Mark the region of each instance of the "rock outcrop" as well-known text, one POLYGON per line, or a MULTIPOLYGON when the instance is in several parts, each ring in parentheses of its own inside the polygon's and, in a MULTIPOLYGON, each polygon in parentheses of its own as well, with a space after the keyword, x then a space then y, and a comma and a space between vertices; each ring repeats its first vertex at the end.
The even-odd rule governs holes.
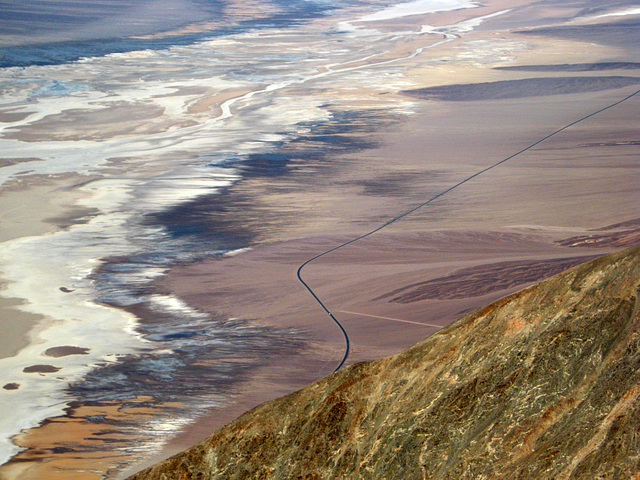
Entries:
POLYGON ((253 409, 190 450, 133 476, 132 480, 184 479, 527 479, 640 478, 640 315, 636 304, 640 279, 640 247, 634 247, 578 266, 470 314, 398 355, 352 366, 320 380, 292 394, 253 409))

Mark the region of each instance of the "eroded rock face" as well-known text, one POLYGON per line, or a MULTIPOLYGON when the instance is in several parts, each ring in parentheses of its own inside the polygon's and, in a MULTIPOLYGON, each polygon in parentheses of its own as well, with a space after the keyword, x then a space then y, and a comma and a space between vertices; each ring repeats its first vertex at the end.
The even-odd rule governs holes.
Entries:
POLYGON ((217 432, 200 445, 130 478, 137 480, 164 479, 380 479, 393 478, 416 479, 530 479, 635 478, 640 472, 640 315, 636 304, 640 279, 640 246, 578 266, 501 300, 463 318, 398 355, 346 368, 286 397, 259 406, 217 432))

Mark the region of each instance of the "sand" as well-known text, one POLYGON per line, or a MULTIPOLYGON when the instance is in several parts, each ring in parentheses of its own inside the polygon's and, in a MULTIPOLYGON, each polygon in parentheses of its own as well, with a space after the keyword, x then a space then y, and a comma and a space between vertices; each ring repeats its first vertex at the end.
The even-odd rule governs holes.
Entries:
POLYGON ((39 316, 20 311, 13 307, 19 306, 21 302, 16 299, 8 299, 0 298, 0 320, 3 326, 3 334, 0 338, 0 358, 10 357, 14 355, 24 346, 28 343, 28 335, 33 326, 40 320, 39 316))
POLYGON ((81 208, 76 205, 79 200, 86 197, 87 193, 83 193, 78 189, 98 177, 77 175, 30 175, 20 179, 8 182, 0 190, 0 243, 22 237, 42 235, 73 224, 78 222, 94 213, 91 209, 81 208))
MULTIPOLYGON (((151 399, 142 397, 125 401, 97 402, 91 405, 71 405, 67 410, 67 415, 50 419, 38 428, 24 431, 13 440, 20 446, 30 448, 18 456, 19 461, 3 466, 0 472, 0 478, 15 478, 23 480, 37 480, 46 478, 52 480, 67 480, 71 478, 82 480, 98 480, 117 464, 126 462, 130 454, 123 450, 119 452, 114 449, 114 445, 123 446, 130 445, 131 439, 144 440, 146 436, 141 432, 130 430, 128 422, 137 417, 151 418, 157 411, 146 405, 151 399)), ((174 405, 164 405, 159 408, 170 408, 174 405)))
MULTIPOLYGON (((76 187, 86 184, 91 178, 74 175, 65 175, 61 176, 30 176, 28 180, 11 182, 0 190, 0 243, 17 238, 40 235, 55 231, 77 222, 93 213, 90 209, 77 207, 75 203, 84 196, 76 187)), ((0 320, 3 326, 3 334, 0 338, 0 358, 11 357, 29 343, 29 332, 42 320, 41 316, 21 311, 18 307, 23 303, 20 299, 0 298, 0 320)))

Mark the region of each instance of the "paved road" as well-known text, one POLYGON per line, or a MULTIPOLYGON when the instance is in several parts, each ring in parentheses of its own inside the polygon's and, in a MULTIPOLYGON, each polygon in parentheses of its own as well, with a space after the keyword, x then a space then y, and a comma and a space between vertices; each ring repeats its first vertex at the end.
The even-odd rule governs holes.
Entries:
POLYGON ((339 370, 345 363, 348 357, 350 348, 350 341, 347 333, 343 326, 326 306, 309 285, 302 278, 301 273, 304 267, 314 261, 335 251, 372 235, 438 199, 455 189, 460 187, 475 178, 505 163, 545 141, 550 138, 590 118, 616 106, 640 94, 639 90, 622 99, 572 122, 531 144, 519 151, 483 169, 432 197, 426 201, 395 217, 376 228, 368 232, 325 251, 305 261, 297 270, 297 278, 310 293, 316 301, 324 310, 341 330, 345 340, 345 352, 340 362, 334 371, 339 370))

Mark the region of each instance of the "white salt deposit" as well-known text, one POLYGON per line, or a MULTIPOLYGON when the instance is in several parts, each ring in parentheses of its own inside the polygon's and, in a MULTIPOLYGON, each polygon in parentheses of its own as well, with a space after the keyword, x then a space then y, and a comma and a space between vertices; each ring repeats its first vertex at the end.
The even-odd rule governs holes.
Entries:
POLYGON ((640 7, 633 7, 635 8, 631 8, 623 10, 612 12, 609 13, 596 16, 595 18, 599 18, 615 16, 623 16, 636 15, 640 15, 640 7))
POLYGON ((477 7, 478 3, 466 0, 417 0, 412 2, 398 4, 388 8, 372 14, 363 16, 356 21, 361 22, 371 22, 387 20, 409 16, 426 14, 431 13, 477 7))

